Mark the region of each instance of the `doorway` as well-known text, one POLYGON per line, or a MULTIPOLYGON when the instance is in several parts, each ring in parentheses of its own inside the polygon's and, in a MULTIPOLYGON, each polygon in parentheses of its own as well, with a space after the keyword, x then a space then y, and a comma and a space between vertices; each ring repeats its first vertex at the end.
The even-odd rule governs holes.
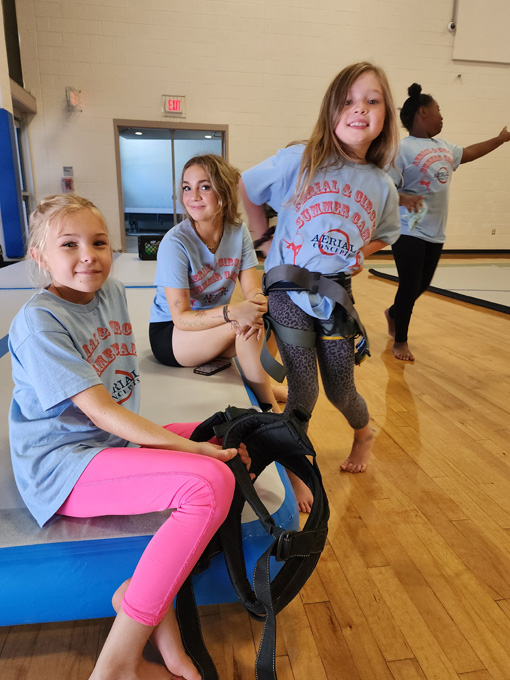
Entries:
POLYGON ((124 226, 122 237, 122 250, 135 253, 138 249, 138 237, 146 235, 161 235, 183 220, 183 209, 178 198, 178 185, 184 164, 193 156, 206 153, 214 153, 226 158, 227 144, 227 126, 206 126, 187 124, 174 124, 170 126, 168 122, 128 121, 118 121, 114 122, 116 133, 116 148, 121 222, 124 226))

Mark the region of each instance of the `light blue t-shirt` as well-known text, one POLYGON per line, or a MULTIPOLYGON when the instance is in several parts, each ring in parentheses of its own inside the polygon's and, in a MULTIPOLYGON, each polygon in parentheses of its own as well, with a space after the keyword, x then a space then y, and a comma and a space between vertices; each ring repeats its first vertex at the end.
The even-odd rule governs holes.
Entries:
POLYGON ((188 218, 165 234, 158 249, 155 282, 157 289, 151 309, 150 323, 171 321, 171 315, 165 295, 165 288, 189 289, 192 309, 208 309, 222 306, 230 301, 240 271, 257 266, 257 260, 251 237, 246 225, 236 226, 225 224, 223 234, 216 253, 211 253, 205 244, 199 239, 188 218))
MULTIPOLYGON (((392 182, 384 171, 371 164, 358 164, 347 162, 341 166, 333 166, 319 172, 309 184, 303 202, 296 204, 291 202, 296 186, 304 145, 294 145, 279 152, 243 174, 243 180, 249 199, 258 206, 267 203, 279 214, 276 231, 265 265, 266 271, 281 264, 292 264, 324 274, 348 273, 362 262, 361 247, 372 240, 380 239, 391 245, 399 237, 398 195, 392 182)), ((290 292, 291 299, 307 313, 322 319, 329 318, 335 304, 327 298, 303 292, 290 292)))
POLYGON ((449 193, 452 174, 459 166, 462 158, 463 148, 440 139, 408 136, 402 140, 394 168, 389 169, 389 174, 400 192, 415 195, 423 195, 425 208, 422 214, 417 216, 407 210, 404 206, 400 206, 401 234, 417 237, 427 241, 441 243, 445 241, 445 231, 448 212, 449 193))
POLYGON ((66 499, 86 466, 98 452, 106 448, 130 445, 127 441, 97 428, 69 398, 82 391, 102 383, 117 402, 134 413, 139 411, 139 375, 134 337, 127 309, 124 287, 119 281, 108 279, 89 304, 81 305, 63 300, 46 290, 40 290, 22 307, 12 322, 9 333, 9 347, 11 355, 14 389, 9 415, 10 446, 15 479, 22 498, 41 527, 51 518, 66 499))

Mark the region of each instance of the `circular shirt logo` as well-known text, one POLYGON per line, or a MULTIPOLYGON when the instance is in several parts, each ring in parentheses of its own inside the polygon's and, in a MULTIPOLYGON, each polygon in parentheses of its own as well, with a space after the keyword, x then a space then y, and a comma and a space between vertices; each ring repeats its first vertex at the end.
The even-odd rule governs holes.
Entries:
POLYGON ((325 232, 318 238, 318 247, 321 253, 328 256, 332 256, 336 254, 341 250, 346 250, 347 252, 350 248, 350 242, 348 234, 339 229, 332 229, 325 232), (341 246, 337 242, 339 238, 331 235, 336 233, 336 234, 341 234, 345 239, 345 244, 341 246), (325 250, 325 246, 329 248, 329 251, 325 250))
POLYGON ((442 167, 436 172, 435 176, 438 181, 443 184, 447 184, 449 177, 449 173, 447 168, 446 167, 442 167))

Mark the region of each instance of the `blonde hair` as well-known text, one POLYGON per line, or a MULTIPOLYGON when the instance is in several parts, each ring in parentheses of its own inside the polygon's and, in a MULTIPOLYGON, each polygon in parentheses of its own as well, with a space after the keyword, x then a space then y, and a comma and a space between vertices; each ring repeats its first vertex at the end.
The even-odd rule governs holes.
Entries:
POLYGON ((188 160, 184 166, 182 173, 179 194, 180 201, 184 208, 187 216, 190 221, 194 223, 192 218, 187 212, 183 200, 183 180, 186 170, 193 165, 197 165, 202 167, 208 175, 212 188, 218 200, 218 208, 224 222, 239 227, 242 223, 242 218, 239 209, 239 205, 238 186, 241 175, 238 169, 228 163, 221 156, 214 154, 205 154, 196 156, 188 160))
POLYGON ((26 259, 35 265, 28 271, 32 281, 36 286, 42 286, 49 283, 49 275, 42 266, 41 259, 44 255, 50 228, 53 224, 58 225, 65 217, 83 210, 90 210, 102 223, 107 234, 108 230, 107 224, 103 214, 91 201, 75 194, 57 194, 48 196, 41 201, 29 218, 29 233, 26 259), (36 260, 34 256, 36 252, 38 256, 36 260))
POLYGON ((393 163, 398 149, 399 137, 395 107, 387 78, 382 69, 368 62, 360 62, 344 68, 334 79, 329 86, 323 98, 317 122, 304 150, 295 190, 292 201, 299 202, 306 191, 307 184, 316 174, 318 170, 358 159, 347 150, 334 133, 346 101, 349 90, 357 79, 366 73, 373 72, 378 79, 382 89, 385 106, 385 118, 382 131, 372 142, 367 152, 366 161, 384 169, 393 163))

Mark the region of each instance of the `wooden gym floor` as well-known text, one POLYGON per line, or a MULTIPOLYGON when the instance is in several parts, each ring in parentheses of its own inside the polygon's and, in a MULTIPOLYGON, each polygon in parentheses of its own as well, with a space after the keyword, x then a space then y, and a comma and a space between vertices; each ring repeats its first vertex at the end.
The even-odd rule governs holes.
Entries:
MULTIPOLYGON (((369 471, 361 475, 339 474, 338 465, 349 452, 351 435, 347 426, 321 393, 310 428, 331 506, 330 538, 317 570, 301 594, 279 615, 277 665, 280 680, 510 680, 510 353, 508 316, 427 293, 417 302, 409 341, 417 361, 411 365, 393 359, 383 313, 395 293, 395 285, 368 275, 367 270, 353 281, 357 306, 371 336, 372 358, 356 369, 357 386, 368 402, 377 437, 369 471)), ((0 676, 6 680, 87 680, 112 620, 99 620, 0 628, 0 676)), ((222 680, 252 680, 254 659, 261 628, 236 604, 202 609, 204 633, 222 680)))

